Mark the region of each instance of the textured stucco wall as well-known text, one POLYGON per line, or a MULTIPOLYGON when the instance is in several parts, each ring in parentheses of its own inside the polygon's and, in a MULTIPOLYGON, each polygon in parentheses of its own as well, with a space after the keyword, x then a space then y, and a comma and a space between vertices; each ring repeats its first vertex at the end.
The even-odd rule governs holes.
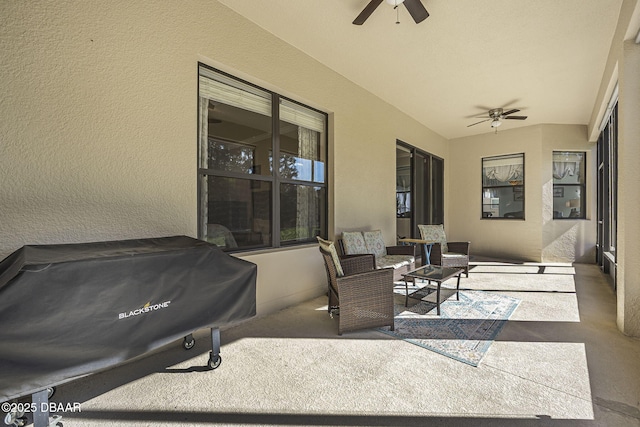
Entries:
POLYGON ((588 151, 587 157, 590 167, 594 167, 593 144, 587 143, 586 126, 562 125, 537 125, 513 130, 501 130, 497 133, 490 132, 475 136, 451 140, 450 167, 455 171, 451 175, 451 192, 456 195, 451 202, 447 233, 451 240, 470 240, 473 254, 534 261, 569 262, 575 261, 594 262, 593 251, 595 244, 595 186, 592 169, 587 174, 588 220, 552 220, 553 203, 551 163, 553 150, 588 151), (481 219, 481 160, 485 157, 518 153, 525 153, 525 220, 503 220, 481 219))
POLYGON ((194 209, 196 202, 194 167, 196 153, 195 130, 188 121, 194 114, 195 67, 192 53, 184 52, 173 38, 182 19, 175 21, 168 10, 152 14, 139 3, 61 2, 2 2, 0 6, 0 50, 1 136, 0 198, 1 202, 0 253, 4 255, 26 243, 66 242, 176 234, 193 234, 196 224, 194 209))
POLYGON ((595 263, 595 248, 597 237, 596 191, 597 185, 596 179, 597 145, 588 142, 586 126, 574 125, 543 125, 541 129, 541 136, 542 162, 540 170, 540 179, 542 183, 542 260, 546 262, 576 262, 595 263), (571 219, 553 220, 553 194, 552 159, 553 151, 577 151, 586 152, 586 219, 571 219))
MULTIPOLYGON (((198 60, 330 113, 330 159, 331 235, 353 227, 382 229, 389 244, 395 241, 395 142, 397 137, 445 158, 448 150, 444 139, 321 64, 214 1, 187 0, 177 5, 162 0, 137 2, 116 0, 108 2, 59 0, 32 2, 0 2, 0 118, 0 258, 25 244, 77 242, 183 234, 195 236, 197 227, 196 174, 197 86, 198 60)), ((304 248, 238 255, 258 264, 258 313, 265 313, 323 293, 326 286, 325 272, 315 245, 304 248)))
POLYGON ((540 261, 541 239, 541 221, 540 208, 541 189, 537 171, 540 171, 540 145, 541 131, 539 125, 517 129, 500 129, 497 134, 492 131, 476 136, 451 140, 449 167, 454 171, 451 175, 451 192, 457 196, 451 201, 447 235, 450 240, 458 240, 471 241, 471 252, 474 254, 535 261, 540 261), (481 158, 515 153, 525 153, 525 220, 481 220, 482 188, 481 158))
POLYGON ((640 222, 639 218, 640 204, 640 77, 640 45, 628 40, 624 44, 619 67, 620 72, 619 107, 618 185, 617 261, 617 285, 618 325, 625 334, 640 337, 640 261, 640 222))

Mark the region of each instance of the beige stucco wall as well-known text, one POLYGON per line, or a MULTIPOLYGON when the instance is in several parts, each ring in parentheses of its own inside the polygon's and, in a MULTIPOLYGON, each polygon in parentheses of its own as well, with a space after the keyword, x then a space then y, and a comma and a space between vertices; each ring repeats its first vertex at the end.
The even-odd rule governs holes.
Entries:
POLYGON ((629 335, 640 337, 640 261, 640 215, 640 164, 640 77, 640 44, 635 44, 632 40, 624 43, 619 66, 619 135, 618 158, 618 201, 617 256, 617 301, 618 311, 617 322, 621 330, 629 335))
MULTIPOLYGON (((184 1, 179 6, 167 1, 64 1, 0 2, 0 117, 0 259, 25 244, 77 242, 184 234, 196 237, 197 221, 196 180, 197 66, 198 60, 330 113, 330 160, 331 236, 347 228, 381 228, 389 244, 395 242, 395 145, 396 137, 447 159, 447 141, 354 84, 214 1, 184 1)), ((325 274, 316 246, 238 255, 258 265, 258 313, 266 313, 322 293, 326 286, 325 274)))
POLYGON ((450 201, 450 213, 446 227, 449 240, 460 241, 471 241, 471 254, 528 260, 539 260, 541 243, 541 216, 534 213, 540 211, 539 201, 541 192, 538 181, 531 172, 540 169, 540 127, 527 127, 516 130, 501 130, 496 133, 492 131, 476 136, 455 139, 450 142, 450 155, 449 166, 452 170, 465 172, 451 174, 451 192, 457 196, 450 201), (483 220, 481 210, 482 197, 481 166, 481 158, 516 153, 525 153, 525 220, 483 220))
POLYGON ((539 178, 542 184, 541 214, 542 218, 542 237, 541 260, 547 262, 575 262, 594 263, 595 259, 597 232, 597 178, 595 174, 597 161, 597 145, 589 142, 587 138, 587 127, 580 125, 541 125, 541 164, 539 178), (579 151, 586 152, 586 220, 571 219, 553 220, 553 188, 552 165, 551 161, 553 151, 579 151))
POLYGON ((449 167, 455 172, 450 175, 451 182, 450 191, 456 197, 451 197, 447 234, 450 240, 470 240, 472 254, 530 261, 559 262, 593 262, 595 243, 595 187, 592 167, 587 174, 587 220, 553 220, 553 205, 552 152, 558 150, 587 151, 588 166, 595 166, 595 146, 587 141, 586 126, 564 125, 536 125, 512 130, 501 128, 497 133, 491 132, 475 136, 451 140, 449 167), (482 219, 481 208, 481 158, 515 153, 525 153, 525 220, 508 220, 482 219))

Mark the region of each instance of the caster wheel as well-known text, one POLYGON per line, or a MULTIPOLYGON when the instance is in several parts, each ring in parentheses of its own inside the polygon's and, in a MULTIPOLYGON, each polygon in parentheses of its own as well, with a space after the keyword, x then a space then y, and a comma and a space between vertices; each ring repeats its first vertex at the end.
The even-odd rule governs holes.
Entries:
POLYGON ((183 347, 185 350, 189 350, 194 347, 195 344, 195 340, 192 336, 189 340, 186 336, 183 341, 183 347))
POLYGON ((4 419, 4 423, 8 426, 17 427, 22 427, 27 424, 27 420, 24 416, 24 412, 11 412, 7 413, 4 419))
POLYGON ((219 367, 221 363, 221 357, 222 356, 218 355, 214 357, 213 354, 210 354, 210 357, 208 363, 208 367, 211 369, 215 369, 219 367))
POLYGON ((47 390, 47 394, 49 399, 51 399, 55 393, 56 391, 56 387, 48 387, 47 390))

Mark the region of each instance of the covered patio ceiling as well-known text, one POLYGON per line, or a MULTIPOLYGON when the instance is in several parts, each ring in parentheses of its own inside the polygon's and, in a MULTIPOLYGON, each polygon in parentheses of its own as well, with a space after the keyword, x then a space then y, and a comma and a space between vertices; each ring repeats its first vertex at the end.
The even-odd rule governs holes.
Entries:
POLYGON ((360 27, 351 23, 371 0, 217 0, 223 4, 367 90, 388 102, 442 136, 448 139, 493 132, 489 121, 470 127, 492 108, 519 109, 518 115, 528 116, 527 120, 505 120, 499 130, 545 123, 570 124, 589 124, 623 0, 454 0, 421 0, 430 16, 420 24, 415 23, 404 6, 395 9, 384 1, 360 27))

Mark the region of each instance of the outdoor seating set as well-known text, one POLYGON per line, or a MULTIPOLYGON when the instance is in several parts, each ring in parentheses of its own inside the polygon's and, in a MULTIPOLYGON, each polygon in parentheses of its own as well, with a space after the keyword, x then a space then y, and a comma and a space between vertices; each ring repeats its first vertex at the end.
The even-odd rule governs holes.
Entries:
MULTIPOLYGON (((319 248, 324 260, 328 283, 328 310, 331 315, 339 311, 338 334, 349 331, 389 326, 392 331, 394 327, 394 282, 404 280, 406 290, 408 281, 414 281, 419 278, 437 283, 437 303, 439 315, 440 284, 451 277, 458 275, 458 289, 461 272, 465 272, 468 278, 469 242, 447 242, 444 227, 440 225, 419 225, 422 239, 411 239, 420 245, 423 267, 416 268, 415 245, 386 246, 381 230, 343 232, 338 244, 341 253, 338 253, 335 243, 318 237, 319 248)), ((405 305, 409 302, 406 296, 405 305)))

